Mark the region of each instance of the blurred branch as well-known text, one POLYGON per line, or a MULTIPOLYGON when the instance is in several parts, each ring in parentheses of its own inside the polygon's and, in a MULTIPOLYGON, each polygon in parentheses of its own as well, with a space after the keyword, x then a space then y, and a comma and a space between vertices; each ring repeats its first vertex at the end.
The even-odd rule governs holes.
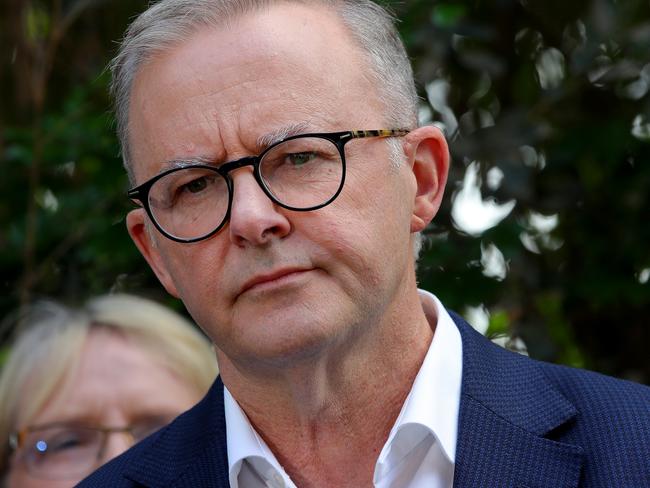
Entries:
POLYGON ((35 270, 35 253, 38 222, 38 209, 35 197, 40 183, 43 154, 46 142, 43 133, 43 116, 47 92, 47 83, 50 77, 55 57, 60 43, 69 28, 84 10, 97 1, 83 0, 76 2, 68 12, 64 13, 61 0, 54 0, 49 19, 49 29, 40 25, 47 33, 42 41, 39 37, 40 31, 27 32, 26 18, 39 18, 47 25, 47 12, 37 12, 37 7, 29 2, 23 3, 23 8, 18 11, 23 22, 22 36, 20 44, 26 48, 26 54, 32 63, 28 67, 31 71, 29 79, 31 80, 30 107, 33 114, 33 158, 29 166, 28 179, 28 197, 25 224, 25 241, 23 257, 24 269, 19 291, 20 306, 23 307, 29 303, 31 296, 31 291, 38 274, 35 270), (28 35, 33 37, 29 43, 28 35))

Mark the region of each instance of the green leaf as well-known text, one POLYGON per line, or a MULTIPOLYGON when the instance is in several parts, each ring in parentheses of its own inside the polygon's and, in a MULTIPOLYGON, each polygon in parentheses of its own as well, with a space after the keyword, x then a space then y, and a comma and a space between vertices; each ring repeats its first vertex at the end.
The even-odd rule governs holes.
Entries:
POLYGON ((435 6, 432 15, 432 22, 439 27, 449 28, 457 25, 461 18, 463 18, 466 12, 466 7, 463 5, 444 3, 442 3, 435 6))
POLYGON ((47 38, 49 34, 51 26, 51 21, 50 14, 45 10, 43 6, 37 3, 32 3, 27 7, 27 11, 25 17, 25 26, 26 36, 28 40, 34 43, 41 41, 47 38))

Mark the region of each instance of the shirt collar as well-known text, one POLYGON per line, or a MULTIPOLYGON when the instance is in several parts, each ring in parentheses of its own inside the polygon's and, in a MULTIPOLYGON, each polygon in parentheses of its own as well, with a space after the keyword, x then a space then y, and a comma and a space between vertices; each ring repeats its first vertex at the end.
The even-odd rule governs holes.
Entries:
POLYGON ((376 473, 380 473, 397 464, 430 433, 439 442, 445 456, 450 463, 455 463, 459 406, 462 375, 462 341, 458 330, 450 316, 439 300, 431 293, 420 290, 420 298, 427 318, 431 324, 435 324, 435 331, 432 341, 406 400, 386 443, 378 459, 376 473))
POLYGON ((256 432, 241 408, 232 396, 228 389, 224 385, 224 413, 226 421, 226 432, 229 476, 230 486, 235 488, 239 486, 238 476, 245 461, 249 462, 260 475, 280 475, 285 481, 285 486, 292 486, 288 481, 288 477, 272 452, 265 442, 256 432))
MULTIPOLYGON (((455 460, 462 371, 462 343, 459 331, 448 313, 436 296, 423 290, 419 290, 421 302, 429 323, 435 325, 434 336, 407 398, 377 461, 376 473, 397 464, 430 432, 440 444, 447 460, 454 465, 455 460)), ((225 386, 224 399, 230 484, 233 488, 238 486, 238 475, 245 460, 252 462, 259 471, 274 471, 283 477, 288 486, 292 486, 286 473, 264 441, 256 432, 243 411, 225 386)))

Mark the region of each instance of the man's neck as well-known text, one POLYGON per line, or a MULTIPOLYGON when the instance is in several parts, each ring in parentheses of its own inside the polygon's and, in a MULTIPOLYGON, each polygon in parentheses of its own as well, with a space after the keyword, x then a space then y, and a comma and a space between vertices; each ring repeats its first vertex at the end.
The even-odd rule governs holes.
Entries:
POLYGON ((386 313, 381 324, 367 324, 370 332, 354 342, 354 346, 281 370, 271 382, 268 375, 259 380, 243 374, 221 353, 219 359, 222 378, 258 432, 265 440, 279 461, 298 486, 371 486, 375 462, 399 413, 432 339, 435 325, 426 321, 416 291, 386 313))

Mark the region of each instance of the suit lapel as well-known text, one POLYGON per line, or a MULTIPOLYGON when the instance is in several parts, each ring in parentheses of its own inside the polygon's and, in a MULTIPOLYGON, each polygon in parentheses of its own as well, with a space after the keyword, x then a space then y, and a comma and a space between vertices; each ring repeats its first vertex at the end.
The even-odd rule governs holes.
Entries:
POLYGON ((157 435, 156 439, 150 444, 142 456, 135 458, 127 468, 124 476, 137 484, 150 488, 184 487, 189 488, 229 488, 226 434, 223 400, 223 384, 218 377, 207 394, 197 405, 179 417, 171 424, 157 435))
POLYGON ((569 488, 578 486, 583 460, 582 447, 554 441, 554 434, 571 427, 577 410, 548 381, 535 361, 505 350, 489 342, 456 315, 452 314, 463 338, 463 369, 454 488, 506 487, 519 488, 569 488))

